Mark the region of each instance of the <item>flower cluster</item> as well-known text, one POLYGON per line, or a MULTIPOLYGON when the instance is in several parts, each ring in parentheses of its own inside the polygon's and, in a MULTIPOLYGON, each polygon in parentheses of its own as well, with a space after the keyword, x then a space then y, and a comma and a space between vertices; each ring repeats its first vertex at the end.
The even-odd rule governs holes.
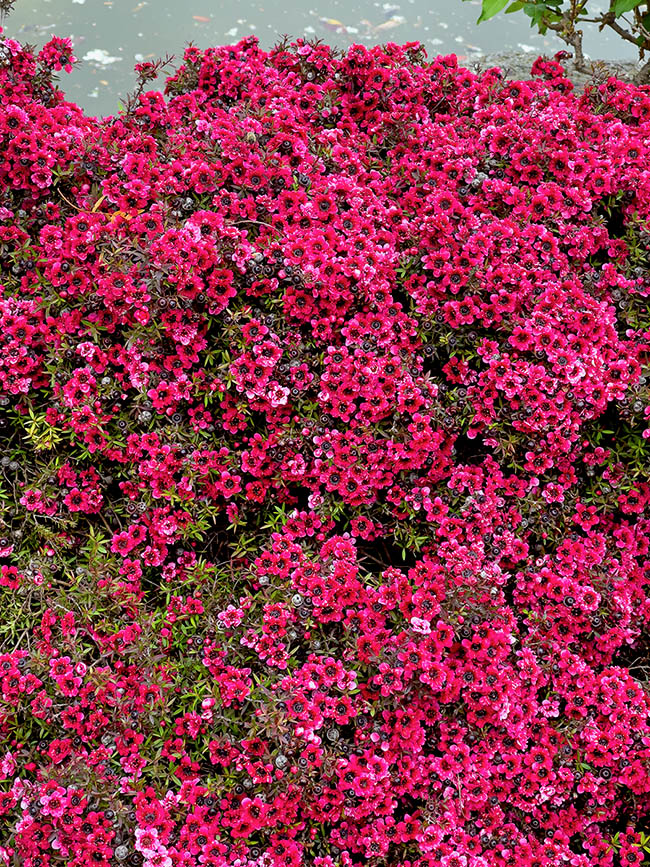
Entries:
POLYGON ((497 68, 475 76, 452 56, 427 59, 420 43, 336 51, 320 43, 284 41, 265 53, 253 37, 204 52, 191 45, 162 92, 138 92, 115 118, 89 118, 54 85, 53 73, 73 63, 69 41, 54 38, 37 56, 13 39, 0 40, 0 600, 0 864, 34 867, 299 867, 389 867, 626 867, 643 862, 650 816, 650 168, 650 88, 598 79, 578 98, 557 60, 535 60, 529 81, 507 81, 497 68))

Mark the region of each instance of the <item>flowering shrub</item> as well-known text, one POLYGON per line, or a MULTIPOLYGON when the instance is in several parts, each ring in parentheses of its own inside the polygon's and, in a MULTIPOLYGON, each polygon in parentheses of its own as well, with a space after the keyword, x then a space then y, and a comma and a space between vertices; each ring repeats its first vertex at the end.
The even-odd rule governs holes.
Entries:
POLYGON ((52 84, 51 72, 72 63, 69 42, 54 39, 38 56, 12 39, 0 43, 1 486, 0 864, 33 866, 400 865, 404 867, 610 867, 643 863, 650 802, 650 698, 647 685, 650 569, 649 386, 650 90, 610 79, 576 99, 559 63, 538 58, 531 83, 504 81, 496 68, 477 77, 448 56, 428 62, 419 43, 336 51, 300 40, 265 52, 251 39, 201 52, 191 45, 162 93, 142 91, 117 118, 88 118, 52 84))

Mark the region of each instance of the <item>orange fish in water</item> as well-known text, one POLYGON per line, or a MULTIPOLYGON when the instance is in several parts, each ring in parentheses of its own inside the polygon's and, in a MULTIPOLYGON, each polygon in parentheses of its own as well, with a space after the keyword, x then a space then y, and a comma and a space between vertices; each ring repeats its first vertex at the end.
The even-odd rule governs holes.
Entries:
POLYGON ((404 24, 406 20, 403 16, 396 15, 383 22, 376 25, 373 25, 365 19, 361 22, 370 28, 374 32, 381 32, 389 30, 404 24))
POLYGON ((194 20, 201 23, 209 23, 211 18, 203 16, 195 15, 191 17, 194 19, 192 20, 194 20))
POLYGON ((336 19, 330 18, 320 17, 319 21, 323 27, 334 32, 341 32, 346 33, 347 29, 345 25, 340 21, 336 19))

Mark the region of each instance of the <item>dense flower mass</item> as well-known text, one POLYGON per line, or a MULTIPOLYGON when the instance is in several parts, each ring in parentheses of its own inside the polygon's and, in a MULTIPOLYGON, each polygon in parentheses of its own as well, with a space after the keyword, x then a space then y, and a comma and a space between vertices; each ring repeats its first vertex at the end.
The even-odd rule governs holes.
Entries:
POLYGON ((262 52, 255 38, 202 52, 191 45, 161 94, 141 87, 118 117, 88 118, 53 85, 53 73, 73 63, 69 41, 54 39, 39 54, 6 37, 0 44, 0 600, 0 864, 34 867, 199 867, 344 867, 355 864, 413 867, 629 867, 643 862, 650 811, 650 481, 650 89, 604 79, 577 98, 558 61, 538 58, 527 82, 507 81, 496 68, 477 76, 448 56, 427 60, 419 43, 337 51, 300 40, 262 52))

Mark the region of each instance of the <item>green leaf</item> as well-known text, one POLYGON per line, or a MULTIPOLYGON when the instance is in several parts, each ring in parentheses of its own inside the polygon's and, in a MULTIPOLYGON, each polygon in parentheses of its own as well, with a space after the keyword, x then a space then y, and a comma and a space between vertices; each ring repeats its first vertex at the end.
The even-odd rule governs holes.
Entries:
POLYGON ((616 17, 623 15, 624 13, 632 10, 640 6, 643 0, 615 0, 613 7, 613 11, 616 17))
POLYGON ((525 4, 524 4, 523 0, 516 0, 505 10, 505 14, 510 14, 519 11, 523 8, 525 4))
POLYGON ((482 0, 482 10, 477 22, 477 24, 490 19, 504 8, 508 4, 509 0, 482 0))
POLYGON ((531 27, 537 25, 539 32, 543 34, 547 29, 548 22, 558 22, 562 20, 562 16, 547 5, 541 6, 534 3, 526 2, 523 7, 523 12, 531 18, 531 27))

